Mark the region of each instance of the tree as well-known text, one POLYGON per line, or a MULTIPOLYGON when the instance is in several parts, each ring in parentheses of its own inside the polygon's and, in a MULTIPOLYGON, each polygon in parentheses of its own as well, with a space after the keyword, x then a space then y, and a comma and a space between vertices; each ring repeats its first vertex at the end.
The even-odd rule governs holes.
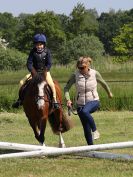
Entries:
POLYGON ((69 30, 70 18, 70 17, 63 14, 59 14, 57 15, 60 21, 61 27, 62 25, 62 30, 65 32, 66 36, 66 38, 71 38, 70 35, 71 35, 69 30))
POLYGON ((84 5, 80 3, 78 3, 76 7, 75 6, 71 14, 70 15, 69 31, 75 36, 79 35, 80 33, 80 35, 85 33, 89 35, 96 34, 98 30, 98 24, 97 17, 96 13, 97 14, 96 10, 92 9, 89 10, 85 9, 84 5))
POLYGON ((113 37, 114 46, 114 50, 115 50, 117 55, 124 56, 129 56, 129 57, 133 56, 133 22, 128 24, 127 24, 123 26, 120 30, 119 35, 117 35, 114 39, 113 37))
POLYGON ((16 38, 16 33, 18 25, 18 21, 17 17, 12 17, 14 16, 10 13, 4 12, 6 13, 0 13, 0 25, 1 37, 6 40, 9 44, 9 48, 10 47, 14 46, 16 38))
POLYGON ((46 35, 47 39, 47 45, 51 48, 53 52, 57 50, 60 45, 62 45, 62 42, 64 42, 65 38, 66 37, 61 25, 60 21, 57 15, 56 15, 52 12, 50 12, 46 11, 45 13, 43 12, 36 13, 35 15, 30 15, 24 18, 24 20, 22 24, 21 29, 18 30, 18 37, 19 35, 18 42, 19 46, 16 46, 19 50, 27 52, 29 52, 29 50, 33 45, 33 36, 37 33, 43 33, 46 35))
POLYGON ((115 12, 112 8, 109 13, 102 13, 100 17, 98 18, 99 24, 99 37, 102 42, 104 45, 104 46, 106 53, 108 53, 112 55, 116 52, 114 52, 113 42, 113 38, 118 35, 120 28, 125 24, 132 22, 133 16, 133 9, 132 9, 129 11, 123 11, 119 10, 119 11, 115 13, 115 12))

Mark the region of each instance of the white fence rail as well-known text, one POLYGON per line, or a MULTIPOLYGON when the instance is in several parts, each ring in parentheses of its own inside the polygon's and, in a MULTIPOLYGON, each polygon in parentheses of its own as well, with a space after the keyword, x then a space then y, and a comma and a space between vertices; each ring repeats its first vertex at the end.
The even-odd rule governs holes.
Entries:
POLYGON ((29 151, 27 152, 22 152, 6 154, 1 154, 0 156, 1 160, 2 158, 25 157, 31 157, 48 156, 53 156, 67 154, 74 154, 83 152, 98 151, 102 150, 117 149, 128 148, 132 148, 133 146, 133 141, 128 141, 130 142, 121 142, 105 144, 100 144, 88 146, 70 147, 65 148, 49 147, 33 145, 13 143, 4 142, 0 142, 0 149, 11 149, 25 151, 29 151))

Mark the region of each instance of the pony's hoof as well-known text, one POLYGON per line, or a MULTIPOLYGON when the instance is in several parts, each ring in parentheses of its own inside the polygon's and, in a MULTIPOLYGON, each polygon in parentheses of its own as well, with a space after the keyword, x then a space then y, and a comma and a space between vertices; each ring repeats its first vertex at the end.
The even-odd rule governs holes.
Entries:
POLYGON ((46 147, 45 143, 41 143, 40 141, 40 145, 44 147, 46 147))
POLYGON ((59 147, 60 148, 66 148, 66 145, 63 143, 62 145, 60 142, 59 147))

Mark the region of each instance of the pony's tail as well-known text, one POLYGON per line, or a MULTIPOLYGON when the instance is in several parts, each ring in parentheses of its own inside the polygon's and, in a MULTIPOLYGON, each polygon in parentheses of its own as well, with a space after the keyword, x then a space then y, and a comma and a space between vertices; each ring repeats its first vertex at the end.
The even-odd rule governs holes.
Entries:
MULTIPOLYGON (((68 113, 64 112, 62 114, 62 128, 61 133, 64 133, 68 131, 74 127, 74 122, 73 122, 71 117, 66 114, 68 113)), ((48 118, 51 127, 54 134, 59 135, 60 131, 59 132, 60 126, 60 122, 58 117, 54 115, 56 114, 52 113, 53 114, 49 115, 49 120, 48 118)))

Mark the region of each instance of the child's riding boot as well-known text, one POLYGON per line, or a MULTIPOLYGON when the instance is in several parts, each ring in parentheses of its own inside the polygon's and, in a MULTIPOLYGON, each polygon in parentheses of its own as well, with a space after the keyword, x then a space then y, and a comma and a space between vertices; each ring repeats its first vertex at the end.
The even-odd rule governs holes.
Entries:
POLYGON ((54 101, 53 104, 53 108, 55 109, 59 109, 60 107, 59 103, 54 101))
POLYGON ((12 104, 12 108, 20 108, 18 107, 22 105, 22 99, 21 101, 19 97, 16 102, 12 104))

